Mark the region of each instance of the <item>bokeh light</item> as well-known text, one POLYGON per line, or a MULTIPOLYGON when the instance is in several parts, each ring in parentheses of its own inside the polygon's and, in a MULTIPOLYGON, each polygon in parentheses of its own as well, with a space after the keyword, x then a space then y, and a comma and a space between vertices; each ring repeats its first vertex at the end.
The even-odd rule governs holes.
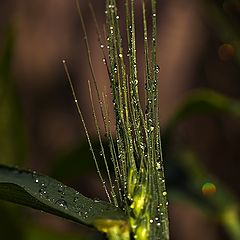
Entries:
POLYGON ((227 61, 233 59, 235 55, 236 51, 233 45, 229 43, 224 43, 226 44, 223 44, 219 47, 218 52, 219 58, 224 61, 227 61))
POLYGON ((211 196, 215 194, 217 190, 215 184, 214 184, 210 182, 206 182, 208 183, 204 183, 202 187, 202 192, 204 196, 211 196))

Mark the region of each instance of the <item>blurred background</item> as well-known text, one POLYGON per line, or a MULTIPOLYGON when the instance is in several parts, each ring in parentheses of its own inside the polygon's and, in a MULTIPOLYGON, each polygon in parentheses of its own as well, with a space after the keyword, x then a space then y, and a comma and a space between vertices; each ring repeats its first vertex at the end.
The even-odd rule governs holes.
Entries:
MULTIPOLYGON (((168 190, 169 188, 171 236, 173 240, 203 239, 208 240, 240 239, 239 201, 240 193, 239 175, 240 163, 240 27, 240 0, 215 1, 159 0, 158 5, 158 63, 160 67, 159 79, 160 113, 168 190)), ((95 139, 96 135, 88 91, 87 81, 91 78, 81 26, 74 1, 60 0, 32 1, 0 0, 0 163, 34 169, 51 176, 75 188, 87 196, 105 199, 104 192, 98 179, 82 125, 77 114, 61 61, 66 59, 74 82, 80 104, 97 152, 99 147, 95 139)), ((99 239, 103 237, 93 231, 56 217, 32 210, 0 202, 0 234, 6 239, 27 239, 31 240, 44 239, 99 239)), ((103 63, 100 46, 87 0, 80 0, 89 38, 94 69, 101 89, 108 88, 107 73, 103 63)), ((142 70, 142 19, 141 0, 136 3, 136 11, 139 64, 139 70, 142 70)), ((93 2, 99 25, 102 29, 104 22, 104 0, 93 2)), ((148 19, 150 20, 150 1, 146 1, 148 6, 148 19)), ((124 18, 123 6, 119 6, 120 10, 120 17, 124 18)))

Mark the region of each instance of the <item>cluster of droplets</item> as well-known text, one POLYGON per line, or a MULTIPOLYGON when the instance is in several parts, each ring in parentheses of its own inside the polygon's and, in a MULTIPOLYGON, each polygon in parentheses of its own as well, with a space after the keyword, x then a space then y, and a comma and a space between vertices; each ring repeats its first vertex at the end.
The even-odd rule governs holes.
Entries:
POLYGON ((31 174, 35 184, 36 184, 39 186, 38 193, 39 197, 43 199, 47 200, 65 209, 66 210, 68 209, 68 205, 65 199, 64 200, 65 190, 65 186, 59 183, 57 186, 58 195, 61 195, 57 197, 56 198, 57 194, 53 194, 56 196, 54 197, 52 197, 49 185, 50 185, 49 180, 48 182, 47 178, 43 178, 43 177, 38 175, 34 172, 31 174))
MULTIPOLYGON (((51 189, 55 189, 53 191, 57 190, 57 194, 55 191, 54 196, 53 198, 51 195, 51 191, 49 187, 50 183, 43 177, 34 172, 33 171, 32 176, 34 183, 38 185, 39 187, 38 194, 41 199, 44 199, 49 201, 61 208, 65 210, 70 210, 72 211, 83 219, 87 220, 93 213, 92 209, 94 204, 96 204, 100 202, 99 200, 93 200, 92 206, 88 203, 84 204, 81 199, 83 196, 80 197, 80 194, 77 192, 69 194, 67 194, 66 187, 60 183, 57 183, 56 187, 55 188, 55 184, 51 186, 51 189), (72 200, 70 202, 69 199, 71 195, 72 200)), ((99 209, 102 213, 105 209, 99 209)))

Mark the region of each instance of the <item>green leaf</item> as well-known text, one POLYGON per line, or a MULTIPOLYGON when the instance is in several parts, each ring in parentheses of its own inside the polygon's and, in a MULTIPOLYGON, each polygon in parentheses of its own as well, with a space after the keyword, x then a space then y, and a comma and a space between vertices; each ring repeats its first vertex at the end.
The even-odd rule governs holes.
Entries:
POLYGON ((90 226, 96 226, 97 222, 105 220, 115 222, 125 222, 126 218, 125 214, 119 209, 109 203, 102 201, 93 200, 86 197, 76 191, 49 177, 38 174, 34 172, 22 170, 15 168, 0 165, 0 199, 5 200, 44 211, 80 223, 90 226))
POLYGON ((201 90, 196 90, 192 92, 180 106, 178 111, 173 115, 168 124, 165 130, 164 137, 168 138, 172 135, 177 124, 186 118, 191 116, 195 114, 218 114, 223 113, 230 114, 236 117, 240 117, 240 102, 229 98, 223 95, 212 90, 206 89, 199 89, 201 90))
POLYGON ((21 107, 21 102, 19 98, 17 93, 15 84, 13 80, 12 73, 12 62, 14 50, 16 35, 14 27, 10 24, 7 25, 2 44, 0 47, 0 146, 1 152, 0 159, 0 163, 5 164, 22 164, 26 157, 26 130, 23 121, 23 113, 21 107))
POLYGON ((219 222, 224 228, 230 239, 235 240, 240 239, 240 218, 238 213, 239 211, 239 201, 235 195, 220 181, 215 178, 209 174, 195 153, 189 150, 183 150, 178 153, 178 161, 180 164, 177 171, 181 171, 183 180, 181 184, 179 180, 177 184, 175 181, 175 186, 169 186, 170 192, 169 196, 171 200, 178 201, 183 201, 187 204, 192 204, 197 207, 201 209, 206 214, 219 222), (203 190, 203 185, 210 183, 212 186, 206 188, 207 192, 203 190), (215 186, 215 189, 211 187, 215 186))

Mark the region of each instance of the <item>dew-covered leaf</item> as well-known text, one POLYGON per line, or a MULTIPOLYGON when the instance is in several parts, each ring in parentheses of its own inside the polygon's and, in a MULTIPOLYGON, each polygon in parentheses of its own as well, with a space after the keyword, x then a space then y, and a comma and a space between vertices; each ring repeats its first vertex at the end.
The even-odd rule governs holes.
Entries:
POLYGON ((5 200, 34 208, 80 223, 91 226, 94 226, 98 219, 117 220, 125 221, 126 217, 122 211, 109 203, 90 199, 84 196, 73 189, 47 176, 40 175, 35 172, 28 171, 0 165, 0 199, 5 200))

